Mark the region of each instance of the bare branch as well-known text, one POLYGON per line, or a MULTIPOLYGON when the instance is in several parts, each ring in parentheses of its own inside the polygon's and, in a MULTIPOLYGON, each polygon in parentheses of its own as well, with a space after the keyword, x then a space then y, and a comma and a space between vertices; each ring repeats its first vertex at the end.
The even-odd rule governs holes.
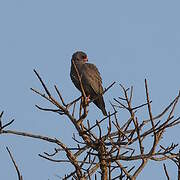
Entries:
POLYGON ((43 81, 35 69, 33 70, 41 83, 46 92, 49 97, 51 97, 51 95, 43 81))
POLYGON ((168 180, 170 180, 170 178, 168 174, 167 169, 165 164, 163 164, 163 166, 167 179, 168 180))
POLYGON ((153 118, 151 110, 151 107, 149 98, 149 94, 148 89, 147 81, 145 78, 145 85, 146 93, 146 97, 148 105, 148 110, 151 122, 153 132, 154 136, 154 140, 152 150, 151 148, 151 153, 154 153, 157 142, 157 138, 156 134, 155 129, 153 118))
MULTIPOLYGON (((79 73, 75 63, 72 60, 81 88, 82 96, 70 102, 64 103, 66 102, 55 84, 54 88, 57 95, 56 99, 52 94, 36 70, 34 71, 43 88, 44 93, 32 88, 31 90, 51 104, 53 108, 42 107, 36 104, 37 109, 47 112, 53 112, 67 117, 70 123, 74 125, 76 132, 71 132, 74 146, 69 147, 59 139, 41 135, 24 132, 9 130, 5 130, 14 120, 11 121, 4 125, 3 126, 2 119, 3 111, 0 115, 0 134, 10 134, 42 140, 56 145, 57 146, 52 153, 43 152, 45 153, 43 155, 39 154, 40 157, 56 163, 70 163, 75 169, 67 175, 63 176, 63 179, 78 179, 82 180, 89 179, 97 179, 100 175, 102 180, 113 179, 128 179, 135 180, 142 171, 149 160, 160 161, 169 160, 177 165, 180 178, 180 154, 175 151, 180 146, 176 143, 172 143, 166 146, 160 145, 160 140, 165 130, 174 127, 180 123, 180 116, 175 117, 174 112, 180 97, 180 92, 176 97, 162 112, 155 116, 153 116, 152 107, 152 101, 150 100, 150 96, 146 78, 145 82, 146 102, 139 105, 133 106, 133 97, 134 93, 133 86, 127 88, 120 84, 123 93, 120 97, 114 98, 114 104, 110 102, 113 112, 108 112, 108 116, 104 117, 99 120, 87 118, 88 112, 87 108, 89 104, 101 96, 113 86, 115 82, 110 85, 99 95, 89 101, 88 102, 79 73), (147 106, 146 115, 150 116, 148 120, 143 120, 139 112, 145 106, 147 106), (60 159, 55 156, 60 155, 64 153, 66 158, 60 159), (152 141, 150 146, 144 146, 145 143, 149 143, 150 137, 152 141), (127 112, 125 115, 120 112, 118 114, 116 109, 127 112), (134 161, 138 162, 134 166, 134 161)), ((169 178, 165 164, 164 165, 164 169, 167 179, 169 178)))
POLYGON ((7 150, 12 161, 17 173, 18 177, 19 180, 23 180, 23 178, 16 163, 8 147, 6 147, 7 150))

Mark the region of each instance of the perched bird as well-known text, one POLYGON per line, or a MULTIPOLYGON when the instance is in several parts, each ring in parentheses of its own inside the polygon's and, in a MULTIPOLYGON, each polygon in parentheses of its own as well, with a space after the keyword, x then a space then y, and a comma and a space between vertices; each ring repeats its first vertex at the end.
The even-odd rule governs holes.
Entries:
POLYGON ((102 112, 104 116, 107 116, 107 112, 106 112, 104 100, 102 95, 101 95, 103 91, 102 82, 102 80, 99 72, 97 68, 94 64, 88 63, 87 64, 88 59, 87 54, 81 51, 77 51, 72 55, 71 64, 71 70, 70 75, 71 79, 75 86, 78 90, 82 91, 82 90, 78 76, 77 72, 78 70, 79 76, 81 79, 82 85, 85 92, 86 96, 90 98, 90 100, 95 99, 93 102, 102 112), (99 96, 97 99, 96 97, 99 95, 99 96), (76 69, 75 67, 76 65, 76 69))

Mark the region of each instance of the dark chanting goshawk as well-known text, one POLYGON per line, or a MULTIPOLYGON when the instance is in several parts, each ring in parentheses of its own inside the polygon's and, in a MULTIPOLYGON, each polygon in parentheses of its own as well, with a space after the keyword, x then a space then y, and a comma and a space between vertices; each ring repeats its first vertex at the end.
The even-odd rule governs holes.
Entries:
POLYGON ((104 100, 102 95, 101 94, 103 93, 102 80, 99 72, 97 68, 94 64, 88 63, 87 64, 88 59, 87 54, 81 51, 77 51, 72 55, 71 64, 71 70, 70 75, 71 79, 75 86, 78 90, 82 91, 78 75, 76 70, 78 70, 79 75, 81 79, 82 85, 85 92, 86 96, 90 98, 90 100, 95 99, 93 102, 102 112, 104 116, 107 116, 107 112, 106 112, 104 100), (75 64, 76 68, 74 66, 75 64))

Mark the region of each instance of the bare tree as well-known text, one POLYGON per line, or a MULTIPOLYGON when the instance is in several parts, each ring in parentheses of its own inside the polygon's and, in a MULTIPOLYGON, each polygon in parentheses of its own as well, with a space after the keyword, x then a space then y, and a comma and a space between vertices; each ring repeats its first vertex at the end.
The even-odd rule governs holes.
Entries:
MULTIPOLYGON (((180 180, 180 152, 175 150, 178 148, 178 144, 172 143, 165 147, 159 143, 164 133, 168 128, 172 128, 180 123, 180 117, 175 117, 174 114, 175 109, 180 97, 180 92, 164 110, 154 117, 152 111, 152 101, 150 100, 147 81, 145 79, 145 87, 146 101, 140 105, 134 106, 132 105, 133 97, 133 87, 129 88, 125 88, 123 85, 119 85, 122 91, 122 96, 113 99, 111 103, 113 111, 99 121, 97 119, 95 124, 91 124, 87 119, 88 111, 88 105, 94 101, 98 97, 88 102, 84 92, 80 98, 78 98, 67 104, 55 84, 54 88, 59 98, 53 96, 36 70, 34 71, 42 86, 45 92, 41 92, 37 89, 31 88, 32 91, 44 99, 52 104, 56 108, 46 108, 36 105, 39 110, 56 113, 62 116, 68 116, 69 122, 73 124, 79 136, 72 134, 72 138, 76 145, 75 147, 68 147, 64 141, 57 138, 53 138, 41 135, 32 134, 25 132, 21 132, 7 129, 8 126, 13 123, 14 119, 3 126, 1 118, 3 113, 1 113, 0 120, 0 134, 12 134, 34 138, 50 142, 56 144, 57 146, 51 154, 45 152, 44 154, 39 154, 39 156, 50 161, 62 163, 67 162, 74 167, 74 171, 68 174, 62 175, 62 179, 96 179, 100 176, 102 180, 128 179, 135 180, 147 164, 148 160, 157 161, 163 161, 168 159, 177 164, 178 178, 180 180), (144 120, 137 114, 144 108, 146 108, 149 118, 144 120), (117 114, 120 111, 127 111, 129 115, 126 119, 123 117, 119 118, 117 114), (54 159, 55 155, 62 152, 66 154, 66 159, 54 159), (148 147, 144 145, 148 143, 150 139, 151 141, 148 147), (105 130, 103 123, 107 125, 105 130)), ((164 169, 167 179, 170 179, 165 163, 164 165, 164 169)), ((114 81, 110 86, 105 89, 103 93, 109 90, 115 83, 114 81)), ((82 93, 83 91, 83 87, 81 82, 82 93)), ((18 168, 15 169, 19 172, 18 168)), ((80 76, 79 79, 81 83, 80 76)))

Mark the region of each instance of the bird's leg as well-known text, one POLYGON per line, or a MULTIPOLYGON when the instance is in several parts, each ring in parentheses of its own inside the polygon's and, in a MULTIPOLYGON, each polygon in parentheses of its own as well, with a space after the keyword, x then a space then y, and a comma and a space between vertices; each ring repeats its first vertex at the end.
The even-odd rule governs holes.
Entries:
POLYGON ((84 108, 89 105, 90 99, 90 95, 86 96, 88 97, 83 97, 82 95, 82 104, 83 108, 84 108))
POLYGON ((86 98, 86 104, 89 104, 90 100, 90 96, 89 94, 86 98))

